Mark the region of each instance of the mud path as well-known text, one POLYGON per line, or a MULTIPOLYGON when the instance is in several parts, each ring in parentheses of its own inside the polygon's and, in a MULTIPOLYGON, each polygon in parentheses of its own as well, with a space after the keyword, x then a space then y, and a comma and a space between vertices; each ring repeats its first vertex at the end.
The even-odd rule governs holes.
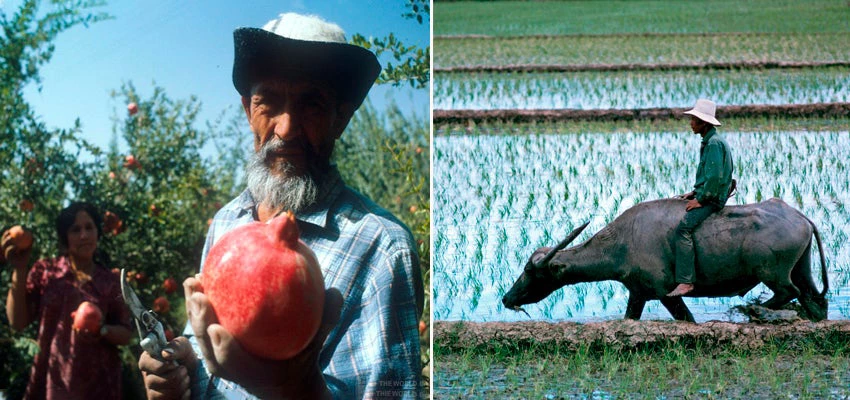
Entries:
MULTIPOLYGON (((648 108, 644 109, 596 109, 590 110, 568 109, 538 110, 509 109, 495 110, 433 110, 433 124, 497 122, 511 122, 515 123, 532 122, 577 121, 618 121, 641 120, 664 120, 682 117, 682 113, 689 108, 648 108)), ((781 105, 757 105, 723 106, 717 107, 717 118, 756 117, 780 117, 784 118, 817 117, 850 117, 850 102, 797 104, 781 105)))
POLYGON ((507 40, 540 39, 575 38, 638 37, 709 37, 748 36, 773 36, 777 34, 773 32, 691 32, 687 33, 665 32, 626 32, 622 33, 584 33, 562 34, 541 34, 519 35, 496 35, 474 34, 442 35, 434 35, 433 39, 436 41, 445 40, 507 40))
POLYGON ((790 345, 800 341, 815 343, 826 340, 850 342, 850 321, 824 321, 816 323, 801 320, 778 324, 737 323, 714 321, 697 324, 687 322, 615 320, 593 323, 560 322, 556 323, 535 321, 523 322, 486 322, 482 323, 435 321, 433 328, 434 344, 448 351, 455 351, 475 349, 485 351, 491 348, 510 346, 556 345, 574 349, 582 345, 596 345, 624 349, 674 343, 699 343, 710 346, 732 346, 744 349, 756 349, 767 343, 781 341, 790 345))
POLYGON ((850 62, 846 61, 820 62, 794 62, 772 61, 740 61, 736 62, 666 63, 597 64, 573 64, 551 65, 526 64, 502 65, 483 65, 448 67, 440 67, 434 68, 434 72, 441 73, 528 73, 595 72, 644 71, 705 70, 770 69, 786 69, 844 67, 850 66, 850 62))

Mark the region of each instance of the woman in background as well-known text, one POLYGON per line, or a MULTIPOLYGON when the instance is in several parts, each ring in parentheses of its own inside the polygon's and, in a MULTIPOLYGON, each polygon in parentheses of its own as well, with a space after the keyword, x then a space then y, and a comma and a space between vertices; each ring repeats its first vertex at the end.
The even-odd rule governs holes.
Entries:
POLYGON ((34 321, 39 321, 38 338, 39 352, 35 358, 25 398, 30 399, 117 399, 121 397, 121 364, 117 346, 128 344, 132 335, 129 311, 123 301, 120 285, 120 278, 109 269, 107 256, 98 249, 98 240, 102 232, 100 214, 92 204, 77 202, 60 211, 56 224, 56 229, 59 246, 59 257, 39 260, 29 269, 28 262, 32 249, 17 249, 6 231, 0 239, 3 254, 13 269, 6 305, 7 316, 14 329, 21 331, 34 321), (99 332, 76 331, 72 327, 73 320, 71 315, 83 301, 91 302, 101 310, 103 316, 102 327, 99 332))

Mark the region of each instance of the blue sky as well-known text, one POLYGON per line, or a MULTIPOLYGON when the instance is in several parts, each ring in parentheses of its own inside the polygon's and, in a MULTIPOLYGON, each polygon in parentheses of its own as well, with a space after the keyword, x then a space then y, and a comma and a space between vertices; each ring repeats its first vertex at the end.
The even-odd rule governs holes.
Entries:
MULTIPOLYGON (((428 20, 422 25, 401 16, 406 10, 404 0, 380 1, 348 0, 316 1, 222 1, 167 1, 163 0, 139 1, 114 0, 99 9, 109 13, 113 19, 92 24, 88 28, 77 26, 60 34, 54 42, 56 50, 50 62, 41 69, 41 92, 33 85, 25 91, 26 98, 49 127, 70 128, 77 117, 83 125, 83 136, 105 150, 112 136, 112 116, 126 112, 126 106, 111 97, 110 92, 120 88, 122 82, 132 81, 142 98, 150 96, 154 84, 163 87, 171 99, 184 99, 195 94, 203 104, 200 121, 215 119, 228 106, 237 106, 240 100, 231 80, 233 53, 232 31, 243 26, 260 27, 284 11, 318 15, 341 26, 349 39, 353 33, 382 38, 392 31, 403 43, 426 47, 430 39, 428 20)), ((429 102, 428 91, 382 85, 373 87, 368 99, 381 110, 392 97, 407 112, 428 118, 429 102)), ((0 6, 7 15, 15 12, 20 1, 0 0, 0 6)), ((49 1, 42 1, 42 12, 49 7, 49 1)))

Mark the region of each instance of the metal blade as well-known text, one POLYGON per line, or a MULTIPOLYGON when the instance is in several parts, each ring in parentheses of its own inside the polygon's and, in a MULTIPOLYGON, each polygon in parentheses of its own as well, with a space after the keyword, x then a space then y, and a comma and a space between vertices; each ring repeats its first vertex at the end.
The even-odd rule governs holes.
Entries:
POLYGON ((121 272, 121 287, 122 295, 126 304, 127 304, 134 318, 138 321, 142 321, 142 316, 147 310, 143 306, 135 293, 126 280, 125 270, 122 267, 121 272))

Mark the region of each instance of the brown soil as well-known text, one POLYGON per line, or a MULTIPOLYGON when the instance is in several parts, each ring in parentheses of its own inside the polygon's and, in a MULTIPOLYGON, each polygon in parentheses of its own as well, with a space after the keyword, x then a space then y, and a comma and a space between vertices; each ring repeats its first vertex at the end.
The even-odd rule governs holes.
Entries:
POLYGON ((749 69, 777 69, 802 68, 849 67, 850 63, 846 61, 826 62, 794 62, 772 61, 738 61, 739 62, 683 63, 651 63, 607 64, 572 64, 550 65, 530 64, 486 65, 465 66, 434 68, 434 72, 445 73, 545 73, 570 72, 585 72, 646 71, 697 70, 726 70, 749 69))
POLYGON ((436 321, 433 326, 434 343, 449 351, 477 349, 482 350, 507 346, 543 344, 556 345, 572 348, 581 345, 603 345, 618 348, 631 348, 675 342, 700 343, 710 346, 715 345, 732 346, 750 349, 756 348, 768 342, 793 343, 797 341, 817 342, 826 339, 846 341, 850 344, 850 321, 824 321, 816 323, 800 320, 777 324, 738 323, 713 321, 698 324, 673 321, 649 321, 615 320, 595 323, 559 322, 555 323, 535 321, 523 322, 485 322, 481 323, 436 321))
POLYGON ((506 40, 537 39, 577 38, 590 37, 700 37, 723 36, 770 36, 776 34, 771 32, 697 32, 683 33, 667 32, 663 33, 659 32, 649 32, 629 33, 586 33, 564 34, 540 34, 503 36, 479 34, 453 35, 436 35, 433 37, 435 41, 442 40, 506 40))
MULTIPOLYGON (((588 110, 568 109, 536 110, 511 109, 495 110, 433 110, 433 124, 496 122, 511 122, 515 123, 565 121, 617 121, 640 120, 663 120, 682 117, 687 108, 648 108, 644 109, 597 109, 588 110)), ((817 103, 805 104, 723 106, 717 107, 717 118, 754 117, 782 117, 786 118, 815 117, 850 117, 850 102, 838 102, 836 103, 817 103)))

